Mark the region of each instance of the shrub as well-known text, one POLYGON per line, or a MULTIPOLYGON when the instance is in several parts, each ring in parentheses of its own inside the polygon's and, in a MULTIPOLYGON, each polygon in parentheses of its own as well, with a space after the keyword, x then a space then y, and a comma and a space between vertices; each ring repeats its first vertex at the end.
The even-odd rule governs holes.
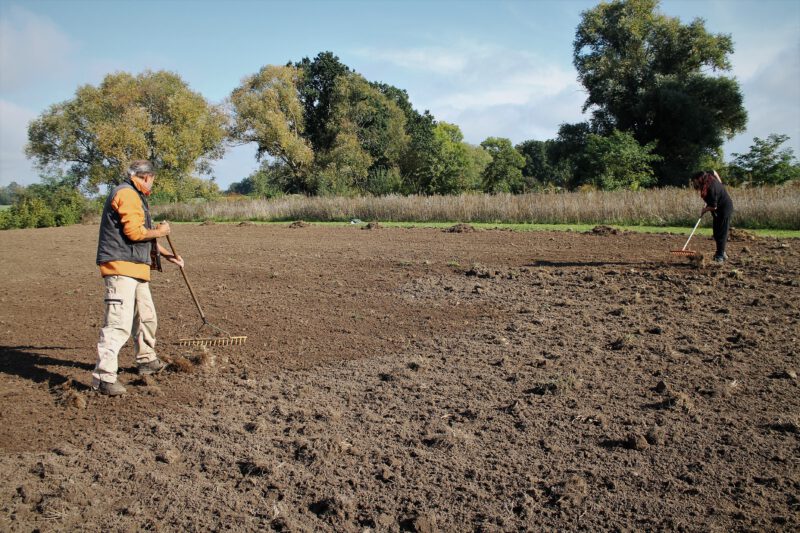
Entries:
POLYGON ((78 223, 86 212, 90 209, 89 203, 84 196, 66 181, 46 180, 45 183, 32 185, 16 194, 14 204, 0 214, 0 229, 61 226, 78 223))

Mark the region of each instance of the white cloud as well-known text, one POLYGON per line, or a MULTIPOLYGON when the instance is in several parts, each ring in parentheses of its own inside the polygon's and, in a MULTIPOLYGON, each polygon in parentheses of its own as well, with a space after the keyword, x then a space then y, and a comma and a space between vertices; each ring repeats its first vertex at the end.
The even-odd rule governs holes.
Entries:
POLYGON ((69 59, 78 46, 50 20, 30 12, 22 8, 15 6, 4 12, 4 16, 0 21, 0 91, 17 91, 38 83, 56 79, 68 72, 70 63, 69 59))
POLYGON ((407 69, 435 72, 447 74, 462 71, 468 61, 460 51, 455 51, 440 47, 429 47, 428 48, 390 49, 363 48, 356 50, 355 54, 370 60, 385 62, 407 69))
POLYGON ((490 136, 507 136, 515 142, 533 138, 542 140, 553 137, 560 123, 582 120, 581 109, 585 96, 576 80, 574 69, 544 59, 538 54, 491 45, 459 42, 449 47, 441 47, 356 51, 368 60, 377 60, 385 63, 377 70, 404 69, 411 80, 408 89, 414 105, 420 109, 429 109, 437 119, 458 124, 469 142, 478 143, 490 136))
POLYGON ((794 149, 796 155, 800 155, 800 44, 782 49, 776 53, 749 77, 741 81, 742 90, 745 100, 744 104, 748 112, 748 123, 746 132, 738 136, 726 145, 726 152, 744 152, 748 150, 754 137, 766 138, 771 133, 787 134, 792 139, 786 144, 794 149))
POLYGON ((579 91, 568 88, 559 93, 539 98, 520 104, 507 104, 488 106, 478 106, 459 110, 444 109, 437 117, 448 122, 452 122, 459 125, 467 141, 475 144, 479 143, 489 136, 508 137, 515 143, 530 139, 543 140, 554 138, 560 124, 578 122, 585 119, 581 114, 581 107, 586 96, 579 91))
POLYGON ((6 185, 13 181, 23 184, 29 184, 37 181, 38 177, 33 170, 30 161, 24 156, 24 147, 27 141, 27 125, 36 116, 35 112, 16 105, 6 100, 0 99, 0 185, 6 185))

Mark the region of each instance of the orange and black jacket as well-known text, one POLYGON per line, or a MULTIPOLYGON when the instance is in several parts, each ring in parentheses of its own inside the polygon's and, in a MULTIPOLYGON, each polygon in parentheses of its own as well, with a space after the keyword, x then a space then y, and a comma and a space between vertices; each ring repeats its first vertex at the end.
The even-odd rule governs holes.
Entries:
POLYGON ((148 229, 153 228, 148 203, 144 194, 130 181, 125 181, 110 192, 104 205, 100 227, 96 261, 102 276, 121 275, 146 281, 150 281, 150 272, 152 240, 144 240, 148 229))

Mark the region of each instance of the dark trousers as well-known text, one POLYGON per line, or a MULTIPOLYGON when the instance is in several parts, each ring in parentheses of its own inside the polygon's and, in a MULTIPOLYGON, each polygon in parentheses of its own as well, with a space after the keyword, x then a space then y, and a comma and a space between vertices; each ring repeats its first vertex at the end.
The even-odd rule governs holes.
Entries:
POLYGON ((712 212, 713 218, 713 237, 716 243, 716 257, 724 257, 729 233, 732 210, 723 210, 718 212, 712 212))

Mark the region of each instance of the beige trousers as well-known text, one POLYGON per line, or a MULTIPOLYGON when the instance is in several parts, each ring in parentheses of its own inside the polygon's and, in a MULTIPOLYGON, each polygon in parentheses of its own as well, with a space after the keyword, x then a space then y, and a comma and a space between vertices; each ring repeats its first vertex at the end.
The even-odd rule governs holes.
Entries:
POLYGON ((105 284, 105 311, 104 326, 100 331, 97 349, 98 356, 95 369, 92 373, 93 385, 97 386, 99 381, 116 382, 118 367, 118 354, 132 333, 134 338, 134 354, 137 364, 146 363, 156 359, 155 345, 156 341, 155 336, 157 325, 157 318, 148 283, 127 276, 106 276, 104 280, 105 284))

